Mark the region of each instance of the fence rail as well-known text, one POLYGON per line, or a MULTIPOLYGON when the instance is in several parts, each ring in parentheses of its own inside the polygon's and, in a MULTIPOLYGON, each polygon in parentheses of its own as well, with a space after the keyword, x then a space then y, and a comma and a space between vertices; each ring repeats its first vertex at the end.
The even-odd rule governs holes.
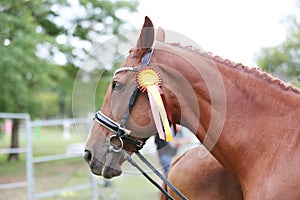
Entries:
POLYGON ((23 182, 18 182, 3 184, 0 185, 0 190, 6 189, 10 189, 22 187, 27 187, 28 185, 26 181, 21 181, 23 182))
POLYGON ((24 148, 0 148, 0 155, 5 154, 22 153, 26 153, 26 149, 24 148))

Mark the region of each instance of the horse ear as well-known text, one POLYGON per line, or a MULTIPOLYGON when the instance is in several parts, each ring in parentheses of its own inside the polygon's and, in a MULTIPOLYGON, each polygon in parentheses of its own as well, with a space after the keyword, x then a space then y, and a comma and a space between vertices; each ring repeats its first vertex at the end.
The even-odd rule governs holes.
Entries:
POLYGON ((143 26, 138 40, 137 43, 136 47, 139 49, 151 48, 154 40, 154 27, 152 22, 146 15, 144 24, 143 26))
POLYGON ((164 42, 165 40, 165 32, 164 31, 160 26, 157 31, 155 40, 159 42, 164 42))

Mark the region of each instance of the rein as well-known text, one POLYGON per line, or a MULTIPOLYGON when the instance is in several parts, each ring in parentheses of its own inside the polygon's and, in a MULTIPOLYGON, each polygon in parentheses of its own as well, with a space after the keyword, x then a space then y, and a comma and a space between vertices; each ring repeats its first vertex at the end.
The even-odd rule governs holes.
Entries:
MULTIPOLYGON (((160 185, 147 174, 131 157, 124 149, 121 149, 120 152, 124 157, 131 165, 135 167, 155 186, 167 197, 171 200, 174 200, 174 198, 160 185)), ((139 152, 136 152, 136 154, 140 159, 141 160, 167 185, 183 200, 187 200, 187 199, 172 183, 168 181, 166 177, 165 177, 139 152)))
MULTIPOLYGON (((136 149, 135 153, 157 176, 177 194, 182 200, 187 200, 187 198, 171 183, 138 151, 144 146, 144 141, 139 140, 130 136, 131 131, 125 128, 125 125, 130 115, 130 113, 134 105, 136 99, 139 93, 140 89, 138 86, 136 86, 131 96, 127 107, 121 120, 120 124, 106 116, 100 111, 97 112, 94 119, 99 123, 116 134, 111 136, 109 139, 109 151, 112 151, 121 153, 125 159, 129 162, 135 167, 153 184, 165 195, 172 200, 174 199, 169 193, 146 173, 130 156, 123 148, 123 140, 126 140, 134 145, 136 149)), ((142 61, 141 68, 148 66, 153 52, 153 47, 143 56, 142 61)), ((132 71, 137 72, 139 68, 128 67, 124 67, 115 71, 114 76, 119 72, 124 71, 132 71)), ((172 124, 173 122, 172 117, 168 111, 168 116, 171 120, 172 124)), ((167 109, 165 100, 163 96, 163 103, 167 109)), ((175 123, 173 126, 175 130, 175 123)))

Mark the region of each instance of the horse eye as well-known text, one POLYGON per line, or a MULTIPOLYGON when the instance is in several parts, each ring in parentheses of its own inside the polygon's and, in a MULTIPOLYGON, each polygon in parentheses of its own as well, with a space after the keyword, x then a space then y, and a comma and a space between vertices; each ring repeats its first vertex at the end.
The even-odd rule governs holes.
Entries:
POLYGON ((124 86, 121 82, 115 81, 113 81, 112 85, 112 89, 116 91, 119 91, 123 89, 124 87, 124 86))

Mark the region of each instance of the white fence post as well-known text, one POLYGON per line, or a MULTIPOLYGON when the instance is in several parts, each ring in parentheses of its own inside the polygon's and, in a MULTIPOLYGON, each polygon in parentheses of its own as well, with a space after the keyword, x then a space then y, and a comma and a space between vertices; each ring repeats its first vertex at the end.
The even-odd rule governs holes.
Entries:
POLYGON ((32 140, 30 118, 29 114, 28 113, 25 117, 25 121, 26 139, 26 169, 27 183, 28 185, 27 190, 28 200, 33 200, 34 198, 35 191, 34 172, 33 154, 32 149, 32 140))

